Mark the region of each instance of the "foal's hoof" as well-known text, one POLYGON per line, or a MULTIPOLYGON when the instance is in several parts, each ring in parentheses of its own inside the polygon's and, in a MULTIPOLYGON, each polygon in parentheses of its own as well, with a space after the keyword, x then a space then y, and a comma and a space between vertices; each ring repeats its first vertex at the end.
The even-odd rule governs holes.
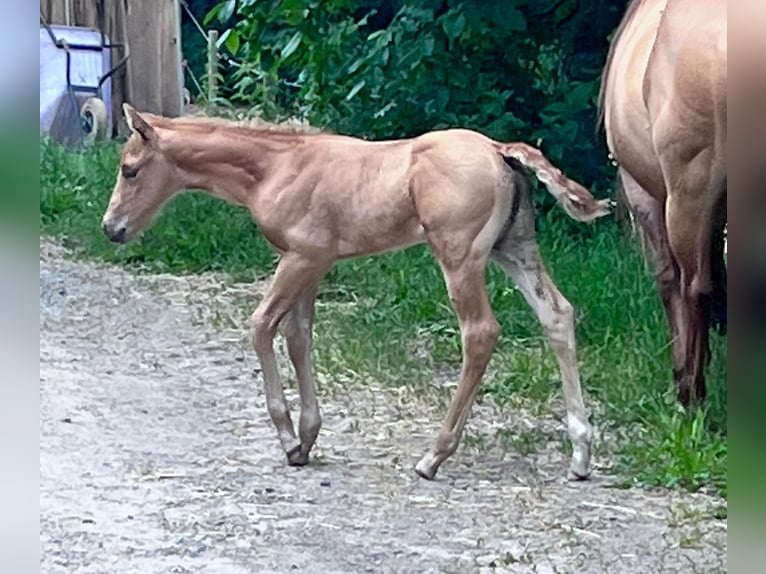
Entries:
POLYGON ((592 472, 592 468, 579 469, 573 468, 575 467, 570 467, 570 471, 572 476, 575 480, 580 481, 588 480, 592 472))
POLYGON ((438 466, 432 454, 428 453, 415 465, 415 472, 422 478, 429 480, 434 480, 438 466))
POLYGON ((417 465, 415 467, 415 471, 418 476, 424 479, 429 480, 434 480, 435 478, 435 472, 430 473, 426 470, 419 469, 417 465))
POLYGON ((308 464, 309 460, 308 453, 303 453, 301 449, 300 444, 287 453, 288 466, 304 466, 308 464))
POLYGON ((591 461, 591 447, 588 441, 587 443, 577 443, 573 444, 573 449, 570 467, 570 471, 576 480, 584 480, 588 479, 592 472, 591 461))
POLYGON ((573 458, 570 467, 570 471, 574 478, 574 479, 579 481, 586 480, 591 476, 592 470, 590 463, 580 459, 573 458))

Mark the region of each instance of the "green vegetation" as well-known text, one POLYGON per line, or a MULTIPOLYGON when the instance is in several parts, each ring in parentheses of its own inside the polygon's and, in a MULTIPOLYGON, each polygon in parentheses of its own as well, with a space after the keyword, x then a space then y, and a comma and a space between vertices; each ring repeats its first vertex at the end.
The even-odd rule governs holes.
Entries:
MULTIPOLYGON (((597 226, 577 226, 576 233, 557 209, 541 218, 539 241, 552 277, 577 309, 579 355, 587 403, 596 406, 592 421, 615 438, 614 444, 601 444, 599 453, 616 462, 612 470, 632 483, 695 489, 711 485, 726 495, 726 340, 712 335, 713 357, 709 371, 710 400, 705 408, 688 415, 675 404, 670 385, 670 361, 667 329, 654 284, 635 242, 624 238, 609 221, 597 226)), ((460 359, 457 325, 438 269, 424 246, 406 251, 339 263, 323 284, 317 315, 316 361, 319 369, 330 377, 361 382, 372 379, 391 385, 411 385, 441 397, 447 390, 435 383, 439 373, 455 372, 460 359)), ((173 200, 154 226, 134 244, 118 248, 108 243, 98 227, 117 173, 117 146, 111 144, 75 153, 43 140, 40 146, 40 231, 61 237, 78 255, 124 264, 141 264, 143 269, 174 272, 225 271, 242 280, 268 275, 276 261, 246 210, 229 206, 201 194, 185 194, 173 200)), ((510 410, 519 405, 538 413, 561 412, 559 377, 553 355, 544 343, 535 316, 502 273, 492 266, 488 274, 489 293, 504 331, 482 392, 510 410)), ((519 449, 534 451, 535 437, 518 437, 519 449)))
MULTIPOLYGON (((620 19, 626 1, 562 0, 532 3, 527 0, 276 0, 267 1, 193 0, 190 5, 206 27, 219 29, 221 41, 220 108, 231 108, 271 119, 302 116, 312 124, 343 133, 376 138, 408 137, 434 129, 452 126, 475 128, 498 140, 534 142, 571 177, 587 182, 595 195, 603 196, 611 186, 613 168, 609 167, 603 138, 595 137, 595 101, 608 43, 607 38, 620 19)), ((203 74, 204 48, 199 46, 200 34, 189 25, 183 48, 198 76, 203 74)), ((543 212, 554 203, 541 193, 543 212)))
MULTIPOLYGON (((204 103, 204 94, 195 94, 198 103, 215 106, 220 114, 256 114, 271 120, 297 116, 333 131, 374 138, 406 137, 449 125, 474 128, 500 140, 534 142, 569 175, 587 184, 597 197, 609 195, 615 172, 608 162, 603 137, 595 136, 595 99, 610 34, 620 20, 626 1, 566 0, 533 3, 526 0, 292 0, 247 1, 191 0, 187 3, 204 26, 220 30, 222 54, 219 101, 204 103)), ((635 241, 623 236, 610 220, 587 226, 571 222, 545 193, 537 193, 539 241, 552 277, 578 311, 577 335, 583 384, 594 423, 614 439, 598 445, 598 462, 615 461, 612 470, 630 484, 727 490, 726 341, 712 335, 713 358, 709 370, 709 400, 705 407, 688 414, 676 404, 671 383, 668 332, 654 282, 635 241)), ((406 251, 339 263, 323 283, 317 312, 316 367, 331 379, 413 386, 443 401, 452 390, 441 383, 454 380, 460 361, 459 334, 439 270, 423 245, 406 251)), ((78 255, 155 271, 191 273, 209 270, 224 271, 240 281, 263 277, 272 271, 276 258, 246 212, 193 192, 174 199, 151 230, 130 246, 115 247, 104 238, 99 226, 117 171, 117 146, 110 144, 74 153, 42 140, 40 150, 41 191, 40 204, 41 232, 60 236, 78 255)), ((489 267, 488 287, 503 333, 482 392, 511 411, 522 406, 534 414, 563 413, 558 369, 532 312, 500 270, 489 267)), ((189 21, 184 31, 184 54, 197 77, 204 75, 204 40, 189 21)), ((499 432, 496 440, 523 454, 535 452, 549 437, 530 432, 499 432)), ((479 447, 487 438, 468 435, 466 442, 479 447)), ((562 430, 561 449, 569 448, 562 430)))

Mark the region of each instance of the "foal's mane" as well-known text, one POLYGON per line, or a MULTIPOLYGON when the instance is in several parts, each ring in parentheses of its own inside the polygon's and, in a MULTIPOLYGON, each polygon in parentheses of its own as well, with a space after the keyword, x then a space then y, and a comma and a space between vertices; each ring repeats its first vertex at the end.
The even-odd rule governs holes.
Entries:
POLYGON ((615 31, 608 51, 606 61, 602 73, 597 102, 597 114, 596 131, 600 130, 603 125, 605 111, 604 106, 607 81, 614 56, 615 49, 619 42, 622 35, 637 13, 644 0, 630 0, 623 17, 615 31))
POLYGON ((279 123, 269 122, 260 118, 238 119, 232 119, 196 114, 182 116, 174 118, 167 118, 159 116, 152 116, 151 123, 157 126, 173 129, 178 128, 196 132, 209 132, 218 129, 222 129, 248 135, 263 135, 287 137, 326 133, 318 128, 296 120, 289 120, 279 123))

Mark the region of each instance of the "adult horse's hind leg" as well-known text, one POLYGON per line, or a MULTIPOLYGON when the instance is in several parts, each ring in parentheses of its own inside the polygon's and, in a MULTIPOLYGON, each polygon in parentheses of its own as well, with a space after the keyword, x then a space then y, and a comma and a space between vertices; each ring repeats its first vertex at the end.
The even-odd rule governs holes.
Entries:
POLYGON ((683 304, 681 295, 679 271, 670 250, 665 222, 664 205, 644 190, 624 168, 620 168, 619 173, 623 186, 623 190, 631 211, 639 224, 650 249, 649 257, 651 261, 660 296, 666 315, 670 331, 674 379, 677 385, 684 370, 684 350, 685 344, 683 330, 683 304))
MULTIPOLYGON (((486 291, 485 278, 486 256, 469 253, 462 262, 454 266, 447 264, 440 259, 450 298, 458 317, 462 339, 463 357, 460 382, 446 414, 434 448, 417 463, 415 470, 422 478, 433 479, 440 465, 456 451, 480 383, 497 341, 500 329, 490 306, 486 291)), ((439 249, 434 249, 435 253, 439 259, 439 249)))
POLYGON ((317 285, 313 285, 304 291, 296 301, 286 320, 286 339, 289 357, 294 367, 299 390, 301 406, 299 424, 300 450, 291 457, 290 463, 294 465, 302 465, 308 463, 309 453, 315 442, 321 426, 321 417, 316 395, 316 388, 311 365, 311 353, 313 340, 312 331, 314 312, 314 306, 317 289, 317 285))
POLYGON ((561 375, 567 412, 567 425, 573 448, 570 470, 579 479, 586 479, 591 473, 590 458, 591 454, 590 443, 592 434, 582 396, 576 353, 573 307, 559 291, 546 271, 534 239, 521 239, 516 244, 511 237, 506 239, 501 247, 492 252, 492 257, 515 283, 539 319, 557 359, 561 375))
POLYGON ((670 244, 681 271, 681 289, 686 327, 684 340, 685 350, 685 362, 682 376, 678 382, 678 399, 685 407, 704 400, 706 395, 704 371, 709 355, 709 333, 712 305, 712 285, 710 269, 710 255, 712 231, 701 210, 699 200, 684 193, 675 192, 669 196, 666 206, 670 244))
POLYGON ((657 149, 667 192, 665 208, 666 224, 670 248, 680 271, 681 296, 683 301, 685 327, 682 331, 685 350, 683 375, 678 382, 678 400, 687 407, 706 398, 705 369, 710 355, 709 344, 713 295, 713 280, 711 272, 711 253, 715 228, 725 220, 726 166, 722 150, 726 148, 718 133, 715 141, 703 146, 695 138, 678 139, 678 133, 707 135, 708 126, 687 132, 682 118, 698 116, 680 115, 683 109, 678 100, 671 100, 669 104, 658 104, 659 111, 653 123, 653 141, 657 149))
POLYGON ((277 431, 280 442, 290 464, 305 464, 301 452, 301 443, 296 437, 288 406, 280 379, 273 347, 273 340, 280 322, 303 293, 308 289, 317 284, 332 263, 308 258, 288 252, 282 258, 278 266, 272 283, 266 295, 253 314, 251 320, 253 345, 259 360, 263 377, 268 412, 277 431))

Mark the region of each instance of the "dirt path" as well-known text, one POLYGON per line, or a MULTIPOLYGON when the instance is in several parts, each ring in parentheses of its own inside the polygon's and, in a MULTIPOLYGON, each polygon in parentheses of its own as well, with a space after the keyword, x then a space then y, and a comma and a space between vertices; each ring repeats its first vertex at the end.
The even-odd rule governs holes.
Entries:
MULTIPOLYGON (((479 572, 594 573, 725 572, 726 560, 726 522, 707 517, 722 502, 708 495, 609 489, 611 477, 599 475, 585 484, 565 481, 566 459, 555 447, 525 458, 494 443, 481 450, 462 447, 433 483, 417 479, 411 467, 433 438, 441 412, 410 393, 372 388, 325 391, 322 401, 324 425, 316 451, 318 462, 304 469, 287 468, 268 419, 253 352, 248 348, 244 329, 222 329, 218 308, 237 287, 223 291, 221 277, 135 276, 121 269, 68 260, 54 243, 42 241, 40 265, 41 571, 47 573, 260 573, 275 572, 340 573, 479 572)), ((504 427, 514 415, 481 404, 468 424, 474 432, 504 427)))

